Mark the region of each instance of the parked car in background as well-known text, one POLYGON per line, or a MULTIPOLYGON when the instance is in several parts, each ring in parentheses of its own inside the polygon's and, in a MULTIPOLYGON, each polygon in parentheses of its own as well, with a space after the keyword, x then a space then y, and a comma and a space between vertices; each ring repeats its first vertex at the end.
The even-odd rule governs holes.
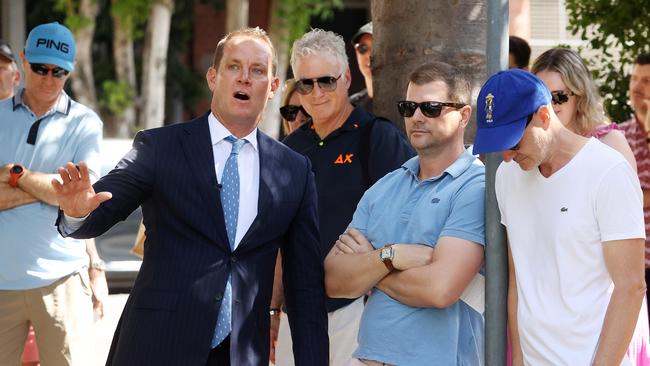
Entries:
MULTIPOLYGON (((141 209, 138 208, 124 221, 118 223, 102 235, 96 238, 96 244, 100 257, 106 262, 106 274, 110 293, 129 292, 136 278, 142 262, 140 258, 131 253, 131 252, 142 217, 141 209)), ((131 148, 132 140, 128 139, 104 139, 101 148, 102 166, 101 176, 105 175, 113 169, 119 161, 131 148)))

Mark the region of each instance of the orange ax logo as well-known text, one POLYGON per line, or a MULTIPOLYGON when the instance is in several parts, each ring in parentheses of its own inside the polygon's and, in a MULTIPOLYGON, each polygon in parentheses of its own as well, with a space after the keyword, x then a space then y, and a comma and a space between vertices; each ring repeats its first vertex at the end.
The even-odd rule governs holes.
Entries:
POLYGON ((345 158, 342 153, 341 153, 335 161, 334 164, 341 164, 352 163, 352 157, 355 155, 353 154, 345 154, 345 158))

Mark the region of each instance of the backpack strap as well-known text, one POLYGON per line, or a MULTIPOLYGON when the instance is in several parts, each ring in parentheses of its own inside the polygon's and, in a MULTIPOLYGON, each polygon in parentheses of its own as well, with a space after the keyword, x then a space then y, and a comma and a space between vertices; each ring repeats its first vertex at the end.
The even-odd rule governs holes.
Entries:
POLYGON ((376 121, 383 118, 375 117, 368 123, 363 126, 360 131, 360 139, 359 148, 358 152, 360 161, 362 168, 362 175, 364 186, 364 190, 367 190, 372 184, 369 169, 369 165, 370 147, 372 131, 376 121))

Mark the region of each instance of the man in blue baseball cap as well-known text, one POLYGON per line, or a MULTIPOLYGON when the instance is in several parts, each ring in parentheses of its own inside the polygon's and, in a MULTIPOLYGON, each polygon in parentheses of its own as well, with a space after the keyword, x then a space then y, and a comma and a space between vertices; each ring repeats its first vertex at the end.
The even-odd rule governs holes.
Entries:
POLYGON ((553 111, 550 95, 541 80, 524 70, 507 70, 491 76, 480 91, 477 104, 477 133, 473 153, 503 152, 504 161, 497 170, 495 187, 502 223, 506 226, 509 242, 509 283, 508 306, 513 365, 533 364, 564 365, 620 365, 623 360, 635 327, 645 290, 644 267, 644 228, 641 191, 636 174, 621 154, 593 138, 585 138, 565 128, 553 111))
MULTIPOLYGON (((25 86, 12 97, 0 102, 0 120, 2 124, 0 135, 0 228, 2 247, 0 258, 0 365, 18 365, 30 323, 35 327, 40 359, 52 365, 84 365, 89 363, 87 341, 93 321, 93 301, 107 295, 103 263, 95 251, 94 242, 61 237, 53 224, 56 220, 59 206, 51 184, 58 167, 69 161, 77 163, 83 160, 88 164, 93 179, 97 179, 100 172, 99 148, 102 137, 102 122, 93 111, 71 99, 62 89, 74 68, 75 44, 72 32, 57 22, 37 26, 29 33, 24 50, 20 55, 25 77, 25 86)), ((6 55, 0 46, 0 54, 6 55)))

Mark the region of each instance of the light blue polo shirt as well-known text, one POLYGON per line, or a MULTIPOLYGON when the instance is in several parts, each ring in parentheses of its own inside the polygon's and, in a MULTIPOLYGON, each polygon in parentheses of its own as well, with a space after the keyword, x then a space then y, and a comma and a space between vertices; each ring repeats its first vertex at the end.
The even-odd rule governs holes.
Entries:
MULTIPOLYGON (((484 245, 485 241, 484 220, 484 202, 485 180, 483 164, 467 150, 439 176, 422 181, 417 178, 419 171, 419 160, 417 156, 404 163, 402 167, 388 174, 368 190, 360 201, 350 226, 360 229, 377 249, 389 243, 418 243, 435 247, 439 237, 450 236, 465 239, 484 245)), ((354 353, 355 358, 373 360, 390 364, 414 366, 449 365, 483 365, 484 324, 482 315, 461 301, 443 309, 410 307, 395 300, 374 287, 363 312, 358 337, 359 346, 354 353)))
MULTIPOLYGON (((63 91, 53 109, 39 118, 22 102, 23 89, 14 97, 0 102, 0 165, 19 163, 31 170, 46 173, 57 173, 56 169, 70 161, 77 163, 82 160, 87 163, 95 179, 100 171, 99 149, 102 136, 102 122, 92 110, 72 100, 63 91)), ((88 265, 88 258, 83 240, 65 239, 58 234, 55 224, 58 208, 42 202, 38 202, 0 211, 0 290, 19 290, 43 287, 88 265)))

